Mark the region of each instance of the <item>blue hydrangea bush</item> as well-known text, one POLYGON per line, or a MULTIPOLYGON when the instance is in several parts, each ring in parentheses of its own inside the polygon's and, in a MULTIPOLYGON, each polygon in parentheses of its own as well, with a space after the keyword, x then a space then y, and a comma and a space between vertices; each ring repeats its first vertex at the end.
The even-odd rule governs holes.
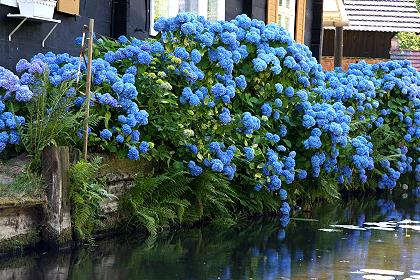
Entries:
MULTIPOLYGON (((420 137, 420 74, 406 61, 391 61, 372 65, 361 63, 350 66, 348 71, 325 72, 305 45, 295 43, 285 29, 275 24, 267 24, 241 15, 230 21, 209 22, 202 17, 182 12, 174 18, 159 18, 154 27, 160 33, 156 38, 141 40, 122 36, 116 41, 103 38, 96 40, 93 64, 92 113, 101 117, 101 121, 90 129, 89 145, 91 150, 103 150, 137 160, 142 156, 169 165, 175 162, 182 165, 193 176, 198 176, 205 170, 210 170, 257 191, 264 189, 277 195, 283 202, 290 196, 303 196, 318 188, 334 197, 340 188, 367 185, 377 182, 379 187, 393 189, 404 174, 415 174, 416 180, 420 181, 419 141, 420 137)), ((50 53, 37 55, 29 61, 23 59, 15 66, 20 78, 9 71, 0 69, 0 91, 6 101, 14 98, 14 102, 30 102, 34 95, 31 89, 38 81, 37 75, 48 69, 50 83, 55 86, 77 79, 79 59, 66 54, 50 53)), ((7 125, 8 113, 2 102, 2 145, 19 143, 12 135, 16 126, 25 124, 22 116, 16 124, 7 125)), ((82 63, 81 82, 70 90, 67 96, 74 99, 75 109, 85 105, 84 89, 86 66, 82 63)), ((81 143, 82 128, 74 135, 75 143, 81 143)), ((291 209, 285 201, 280 210, 286 215, 291 209)))

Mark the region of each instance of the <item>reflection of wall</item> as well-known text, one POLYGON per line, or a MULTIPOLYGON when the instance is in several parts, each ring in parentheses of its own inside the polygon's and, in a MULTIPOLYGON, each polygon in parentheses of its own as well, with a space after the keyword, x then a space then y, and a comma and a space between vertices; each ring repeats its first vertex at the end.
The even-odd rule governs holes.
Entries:
MULTIPOLYGON (((392 232, 374 231, 346 231, 338 233, 320 232, 319 228, 327 227, 333 223, 348 224, 361 224, 366 221, 379 220, 389 220, 389 214, 395 211, 401 212, 401 217, 411 217, 420 211, 419 204, 414 200, 403 200, 400 206, 392 201, 358 200, 346 205, 337 202, 316 207, 312 213, 304 213, 307 218, 318 218, 317 222, 292 220, 286 229, 281 228, 277 217, 268 217, 261 219, 254 219, 241 227, 225 229, 208 226, 163 233, 155 241, 144 242, 137 235, 127 239, 99 241, 93 248, 79 248, 75 250, 57 253, 49 251, 23 257, 0 259, 0 279, 111 279, 157 279, 161 280, 186 279, 291 279, 361 279, 361 274, 349 274, 362 268, 396 269, 407 273, 411 269, 417 269, 420 259, 420 251, 418 247, 420 236, 418 232, 408 232, 412 236, 407 236, 405 231, 392 232)), ((113 175, 108 178, 119 178, 125 162, 117 162, 121 168, 112 171, 113 175)), ((132 171, 122 171, 127 175, 132 171)), ((107 175, 109 170, 103 170, 107 175)))

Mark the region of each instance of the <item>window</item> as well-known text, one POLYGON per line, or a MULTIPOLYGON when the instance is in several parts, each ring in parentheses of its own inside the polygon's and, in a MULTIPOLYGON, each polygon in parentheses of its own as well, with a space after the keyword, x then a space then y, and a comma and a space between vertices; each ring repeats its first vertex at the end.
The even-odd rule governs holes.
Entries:
POLYGON ((285 28, 290 34, 292 38, 294 38, 295 20, 295 8, 296 0, 279 0, 278 19, 278 24, 279 24, 285 28))
POLYGON ((155 20, 161 17, 172 17, 176 16, 180 12, 190 12, 199 15, 203 16, 211 21, 224 20, 225 16, 225 0, 151 0, 151 8, 150 17, 151 21, 150 34, 155 36, 157 33, 153 28, 155 20))

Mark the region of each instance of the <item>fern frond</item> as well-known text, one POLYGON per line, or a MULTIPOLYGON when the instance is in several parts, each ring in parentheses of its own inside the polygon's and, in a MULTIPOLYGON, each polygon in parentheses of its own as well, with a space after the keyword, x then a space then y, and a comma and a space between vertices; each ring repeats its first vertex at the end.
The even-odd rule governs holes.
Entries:
POLYGON ((104 181, 96 177, 100 167, 101 167, 101 158, 94 158, 92 162, 80 161, 74 165, 69 169, 70 185, 70 190, 69 194, 72 205, 72 222, 77 238, 81 240, 91 239, 91 236, 97 222, 100 209, 100 204, 106 200, 110 196, 105 189, 104 181))

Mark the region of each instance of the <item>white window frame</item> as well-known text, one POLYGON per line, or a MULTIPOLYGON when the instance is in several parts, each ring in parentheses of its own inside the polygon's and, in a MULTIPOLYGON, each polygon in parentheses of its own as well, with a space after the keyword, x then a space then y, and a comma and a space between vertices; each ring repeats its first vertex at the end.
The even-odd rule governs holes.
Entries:
MULTIPOLYGON (((178 14, 179 8, 180 0, 168 0, 168 15, 162 15, 168 17, 174 17, 178 14)), ((154 30, 155 6, 155 0, 151 0, 150 11, 150 28, 149 33, 153 36, 157 35, 158 32, 154 30)), ((198 15, 203 16, 207 19, 208 13, 208 0, 198 0, 198 15)), ((217 13, 217 20, 225 20, 225 0, 218 0, 217 13)))
POLYGON ((296 0, 290 0, 288 9, 286 5, 286 4, 288 0, 279 0, 278 3, 278 24, 284 27, 290 34, 293 39, 294 37, 295 30, 296 8, 296 0), (289 18, 289 22, 288 27, 286 24, 286 17, 289 18))

